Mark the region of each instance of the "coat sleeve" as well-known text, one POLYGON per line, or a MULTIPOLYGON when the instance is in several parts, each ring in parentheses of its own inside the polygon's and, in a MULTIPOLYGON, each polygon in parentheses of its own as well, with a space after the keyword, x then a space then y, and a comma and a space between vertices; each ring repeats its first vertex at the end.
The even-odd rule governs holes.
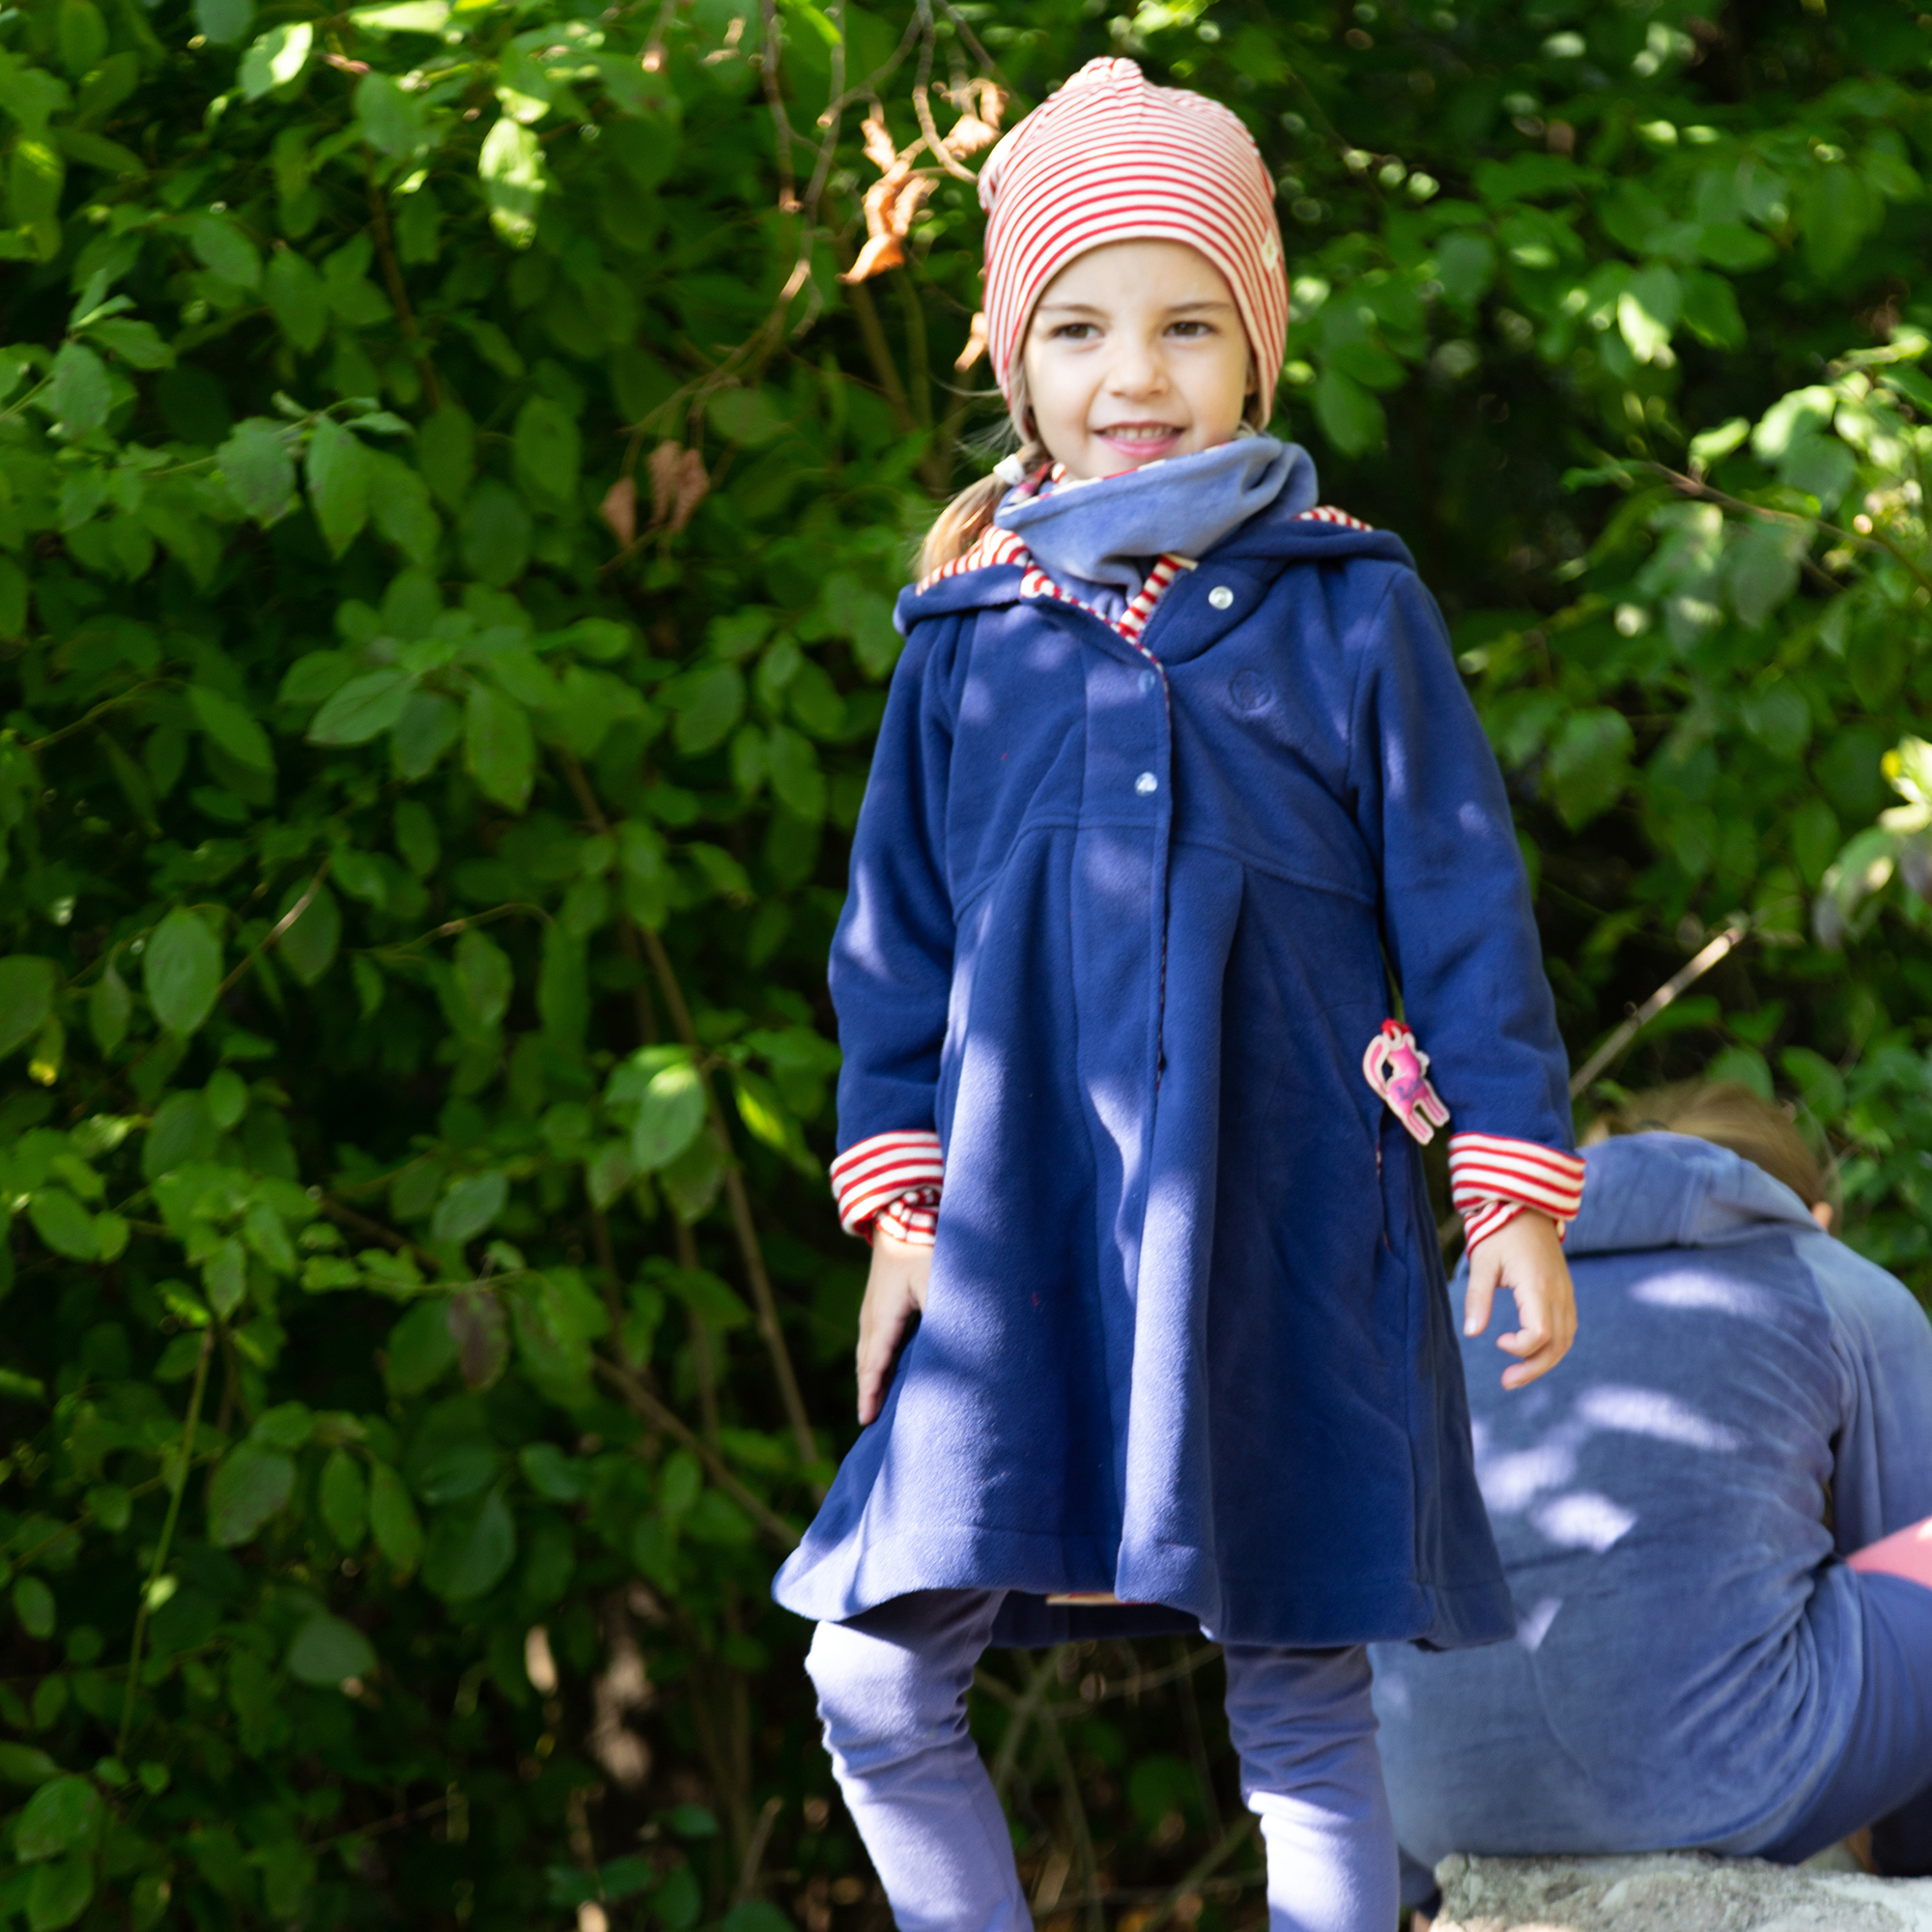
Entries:
POLYGON ((1534 1205, 1567 1218, 1539 1189, 1574 1179, 1580 1193, 1580 1164, 1568 1159, 1574 1143, 1567 1089, 1568 1065, 1542 959, 1527 881, 1499 768, 1457 671, 1440 613, 1413 572, 1397 571, 1353 643, 1358 665, 1351 713, 1350 781, 1357 822, 1378 864, 1383 939, 1409 1026, 1431 1060, 1430 1077, 1451 1114, 1453 1160, 1483 1156, 1496 1184, 1458 1191, 1464 1212, 1480 1197, 1534 1205), (1506 1184, 1509 1167, 1535 1168, 1539 1149, 1563 1156, 1543 1179, 1524 1171, 1520 1187, 1506 1184))
POLYGON ((959 621, 942 619, 916 626, 895 672, 853 842, 847 898, 835 934, 828 972, 842 1058, 838 1089, 838 1148, 833 1177, 844 1224, 857 1231, 889 1202, 923 1179, 936 1184, 938 1161, 935 1100, 952 979, 955 928, 945 863, 944 831, 952 727, 941 665, 959 621))

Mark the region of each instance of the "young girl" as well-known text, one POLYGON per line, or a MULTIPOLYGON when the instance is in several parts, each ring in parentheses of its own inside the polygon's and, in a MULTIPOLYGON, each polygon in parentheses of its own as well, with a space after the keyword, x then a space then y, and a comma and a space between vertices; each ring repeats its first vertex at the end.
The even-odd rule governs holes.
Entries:
POLYGON ((1265 437, 1289 308, 1270 179, 1239 120, 1201 96, 1150 87, 1130 61, 1094 61, 1010 133, 985 167, 987 347, 1024 448, 943 515, 898 617, 906 635, 857 833, 831 974, 844 1054, 835 1181, 843 1224, 874 1244, 858 1353, 862 1435, 774 1593, 819 1626, 809 1660, 839 1784, 906 1932, 1021 1932, 1031 1924, 999 1803, 966 1730, 965 1695, 984 1646, 1197 1629, 1223 1644, 1243 1796, 1264 1826, 1271 1927, 1391 1932, 1397 1857, 1374 1743, 1366 1642, 1406 1638, 1451 1648, 1508 1636, 1514 1619, 1474 1480, 1460 1362, 1417 1146, 1453 1113, 1452 1184, 1473 1245, 1469 1321, 1479 1333, 1498 1284, 1516 1296, 1511 1386, 1555 1364, 1575 1327, 1558 1233, 1578 1203, 1564 1066, 1505 795, 1434 610, 1398 541, 1321 508, 1307 453, 1265 437))

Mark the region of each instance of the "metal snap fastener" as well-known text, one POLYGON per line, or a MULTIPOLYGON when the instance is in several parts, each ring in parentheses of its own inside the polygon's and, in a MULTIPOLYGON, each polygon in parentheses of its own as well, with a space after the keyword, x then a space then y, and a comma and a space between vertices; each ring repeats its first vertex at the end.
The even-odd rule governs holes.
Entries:
POLYGON ((1135 789, 1138 794, 1145 796, 1153 794, 1158 789, 1158 781, 1152 772, 1144 772, 1135 780, 1135 789))
POLYGON ((1208 602, 1214 610, 1224 611, 1231 607, 1234 600, 1234 591, 1226 585, 1215 585, 1208 593, 1208 602))
POLYGON ((1150 669, 1144 669, 1139 673, 1138 684, 1139 692, 1143 695, 1149 694, 1153 688, 1155 681, 1154 673, 1150 669))

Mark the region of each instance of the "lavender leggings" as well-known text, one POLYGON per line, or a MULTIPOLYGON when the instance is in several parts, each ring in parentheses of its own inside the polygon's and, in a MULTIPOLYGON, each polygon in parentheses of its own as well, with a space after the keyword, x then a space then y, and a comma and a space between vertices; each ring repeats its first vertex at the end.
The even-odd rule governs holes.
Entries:
MULTIPOLYGON (((999 1800, 967 1729, 966 1695, 1004 1594, 991 1591, 934 1591, 903 1596, 845 1622, 819 1624, 808 1659, 836 1776, 888 1895, 899 1932, 1031 1932, 1032 1922, 999 1800)), ((1225 1648, 1228 1720, 1240 1759, 1242 1800, 1261 1821, 1267 1858, 1269 1932, 1391 1932, 1398 1915, 1397 1854, 1376 1745, 1369 1662, 1363 1647, 1315 1652, 1231 1644, 1225 1648)))

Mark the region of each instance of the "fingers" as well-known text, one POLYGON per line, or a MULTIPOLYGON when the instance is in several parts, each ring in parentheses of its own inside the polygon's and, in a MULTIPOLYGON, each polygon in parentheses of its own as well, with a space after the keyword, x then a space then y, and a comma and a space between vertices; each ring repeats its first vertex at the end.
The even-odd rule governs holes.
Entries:
POLYGON ((858 1419, 862 1427, 868 1425, 880 1414, 895 1360, 908 1324, 923 1299, 923 1276, 899 1264, 899 1257, 875 1250, 873 1269, 861 1309, 856 1364, 858 1387, 858 1419))
POLYGON ((1491 1321, 1494 1293, 1500 1270, 1500 1263, 1491 1240, 1480 1243, 1471 1253, 1469 1278, 1465 1295, 1463 1333, 1472 1337, 1483 1332, 1491 1321))
POLYGON ((1502 1375, 1503 1386, 1518 1389, 1545 1374, 1564 1357, 1576 1336, 1576 1318, 1571 1297, 1551 1285, 1540 1283, 1511 1288, 1518 1306, 1520 1327, 1498 1338, 1497 1347, 1520 1359, 1502 1375))

